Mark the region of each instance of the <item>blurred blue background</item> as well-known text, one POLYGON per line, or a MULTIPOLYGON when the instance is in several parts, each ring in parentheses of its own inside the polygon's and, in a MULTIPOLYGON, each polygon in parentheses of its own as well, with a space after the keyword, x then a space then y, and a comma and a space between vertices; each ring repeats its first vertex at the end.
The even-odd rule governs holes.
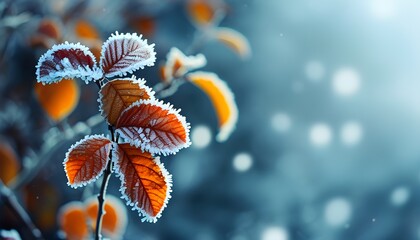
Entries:
MULTIPOLYGON (((217 42, 210 42, 201 48, 209 63, 203 70, 216 72, 233 89, 239 110, 239 120, 235 131, 226 143, 217 143, 214 139, 217 129, 217 120, 208 98, 192 85, 184 85, 168 100, 181 110, 192 125, 192 147, 175 155, 162 159, 174 180, 172 198, 157 224, 141 223, 136 212, 129 212, 130 221, 123 239, 190 239, 207 240, 220 239, 243 240, 251 239, 274 240, 314 239, 318 240, 341 239, 420 239, 420 233, 420 113, 420 28, 416 25, 420 20, 420 2, 413 0, 367 0, 363 1, 305 0, 286 1, 280 0, 226 0, 229 9, 220 26, 236 29, 247 37, 252 49, 252 57, 244 62, 217 42)), ((3 110, 13 103, 28 112, 28 119, 38 119, 23 136, 28 138, 32 133, 36 136, 24 143, 36 147, 41 143, 40 131, 47 128, 32 96, 24 94, 21 84, 31 86, 35 81, 35 66, 37 57, 46 50, 33 50, 24 45, 25 35, 33 22, 44 16, 54 16, 54 1, 2 1, 14 6, 11 15, 23 12, 29 12, 33 19, 16 29, 2 29, 2 38, 10 40, 7 58, 0 71, 1 100, 0 104, 3 110)), ((155 44, 159 63, 173 45, 185 51, 190 45, 196 30, 187 17, 183 1, 134 1, 90 1, 87 6, 96 14, 79 14, 97 25, 104 39, 115 30, 122 32, 137 31, 128 25, 125 17, 129 14, 153 16, 156 26, 154 34, 147 38, 155 44)), ((43 180, 51 182, 60 193, 60 204, 81 198, 81 190, 67 189, 65 175, 61 165, 65 152, 72 140, 55 153, 43 180)), ((83 86, 85 98, 68 120, 71 124, 91 116, 97 109, 95 98, 95 86, 83 86)), ((147 79, 150 86, 159 82, 157 66, 135 74, 147 79)), ((112 177, 109 193, 119 196, 117 179, 112 177)), ((102 125, 92 132, 106 131, 106 126, 102 125)), ((9 136, 3 128, 4 139, 11 140, 9 136)), ((57 227, 50 231, 53 237, 57 227)))

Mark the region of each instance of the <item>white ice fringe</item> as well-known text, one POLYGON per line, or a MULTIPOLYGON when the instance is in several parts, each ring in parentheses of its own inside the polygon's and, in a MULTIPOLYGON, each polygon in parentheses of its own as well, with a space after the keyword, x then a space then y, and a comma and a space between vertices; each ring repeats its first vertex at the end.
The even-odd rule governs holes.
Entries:
POLYGON ((116 133, 118 133, 133 146, 140 147, 144 151, 149 152, 153 154, 161 154, 165 156, 171 154, 176 154, 180 149, 190 147, 191 143, 189 135, 190 129, 190 124, 186 121, 185 117, 179 114, 181 109, 174 109, 170 103, 165 103, 156 99, 150 99, 146 100, 140 100, 132 104, 132 105, 122 112, 121 117, 124 113, 137 106, 151 104, 149 105, 161 107, 163 110, 167 110, 169 114, 174 114, 180 122, 186 132, 186 139, 185 143, 179 145, 172 149, 163 149, 154 147, 150 144, 153 140, 146 137, 144 133, 146 131, 157 131, 149 128, 137 127, 121 127, 116 129, 116 133), (127 135, 127 132, 123 129, 132 129, 136 131, 138 135, 141 139, 134 139, 134 136, 127 135))
MULTIPOLYGON (((87 135, 82 139, 72 145, 68 150, 65 155, 65 158, 62 164, 63 164, 67 179, 69 178, 65 166, 69 159, 69 155, 74 149, 76 147, 82 143, 92 139, 108 139, 109 141, 109 138, 107 138, 102 134, 96 134, 94 135, 87 135)), ((67 185, 75 189, 79 187, 83 187, 91 183, 96 181, 97 179, 101 177, 106 167, 106 163, 104 166, 105 166, 100 172, 100 173, 93 178, 87 181, 81 181, 80 183, 76 184, 70 184, 70 182, 67 182, 67 185)), ((112 149, 109 150, 112 151, 112 149)))
POLYGON ((45 84, 49 84, 61 81, 64 78, 80 78, 87 83, 90 81, 102 78, 103 73, 102 70, 97 67, 95 58, 92 52, 85 46, 78 43, 70 43, 66 42, 61 44, 55 45, 49 50, 39 58, 38 64, 36 65, 36 69, 37 81, 45 84), (61 59, 59 63, 64 67, 62 68, 58 63, 55 67, 55 71, 51 72, 47 75, 41 77, 40 73, 41 67, 46 61, 52 61, 54 53, 60 50, 81 50, 86 57, 90 58, 93 62, 93 69, 88 66, 83 66, 79 65, 76 69, 70 62, 68 58, 61 59))
MULTIPOLYGON (((130 78, 115 79, 108 82, 104 85, 103 84, 102 88, 106 86, 108 84, 114 81, 119 80, 131 80, 133 84, 138 84, 140 88, 145 90, 146 92, 150 97, 150 99, 154 99, 155 97, 155 92, 151 88, 146 85, 146 80, 141 78, 139 78, 137 79, 135 75, 131 75, 133 76, 130 78)), ((103 103, 102 99, 107 96, 103 96, 101 90, 99 90, 98 93, 98 97, 97 101, 99 104, 99 110, 101 115, 107 122, 109 125, 108 119, 107 121, 106 115, 103 110, 103 103)))
POLYGON ((139 37, 136 33, 132 33, 120 34, 116 31, 115 33, 110 36, 102 46, 101 54, 100 63, 102 69, 106 63, 114 65, 119 61, 123 61, 123 58, 127 58, 124 60, 132 63, 125 67, 120 68, 122 69, 115 70, 105 73, 105 76, 109 78, 116 76, 126 76, 127 74, 131 74, 138 69, 142 69, 146 66, 153 66, 156 60, 156 53, 154 50, 154 44, 148 45, 146 38, 144 41, 141 34, 139 37), (124 56, 128 53, 123 53, 120 45, 117 45, 117 50, 114 55, 111 49, 110 56, 112 59, 105 59, 106 52, 109 48, 111 44, 118 44, 117 42, 121 40, 125 40, 128 42, 133 41, 139 43, 140 47, 132 52, 136 52, 142 50, 150 53, 150 58, 145 59, 140 56, 124 56), (122 59, 114 59, 120 57, 122 59))
POLYGON ((177 48, 176 47, 172 47, 168 53, 167 56, 167 61, 164 67, 164 76, 167 78, 164 80, 169 80, 173 78, 181 77, 182 76, 188 72, 196 69, 204 67, 207 63, 207 61, 204 55, 202 54, 198 54, 194 56, 187 56, 183 53, 177 48), (182 66, 176 71, 178 72, 173 72, 175 63, 176 63, 176 60, 180 60, 182 62, 182 66))
POLYGON ((163 211, 167 206, 168 202, 171 197, 172 187, 173 186, 172 181, 172 175, 168 172, 164 166, 164 164, 160 162, 160 158, 152 156, 154 161, 159 167, 162 173, 165 182, 167 186, 165 199, 164 203, 159 212, 155 217, 149 215, 145 210, 138 206, 138 202, 132 202, 129 197, 125 193, 126 186, 124 188, 125 179, 125 175, 121 171, 118 161, 119 157, 117 152, 117 148, 114 148, 113 152, 113 156, 112 158, 114 162, 114 171, 121 181, 121 185, 119 190, 122 196, 120 197, 126 201, 126 205, 132 207, 132 210, 135 210, 139 212, 139 216, 142 217, 141 221, 144 222, 146 221, 152 223, 156 223, 161 216, 163 211))

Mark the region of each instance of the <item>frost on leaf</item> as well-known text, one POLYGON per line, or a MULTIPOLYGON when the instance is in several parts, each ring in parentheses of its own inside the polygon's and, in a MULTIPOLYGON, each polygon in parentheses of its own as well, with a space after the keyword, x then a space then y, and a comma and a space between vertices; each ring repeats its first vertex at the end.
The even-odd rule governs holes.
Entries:
POLYGON ((249 43, 247 39, 244 35, 237 31, 230 28, 217 28, 214 33, 214 37, 222 43, 233 50, 233 51, 241 57, 245 59, 245 58, 249 58, 251 54, 251 48, 249 43))
POLYGON ((203 67, 207 64, 206 57, 202 54, 198 54, 195 56, 187 56, 182 53, 179 49, 174 47, 168 52, 167 57, 167 61, 164 66, 162 71, 162 76, 163 80, 168 81, 172 80, 173 78, 177 78, 181 77, 188 72, 195 69, 203 67))
POLYGON ((46 84, 54 83, 66 78, 80 78, 86 82, 101 78, 103 74, 101 70, 97 68, 95 58, 88 48, 78 43, 76 44, 66 42, 62 44, 54 45, 51 49, 41 56, 36 67, 37 81, 46 84))
POLYGON ((171 176, 160 162, 159 157, 154 157, 149 153, 125 143, 126 144, 119 144, 118 148, 116 151, 117 158, 113 158, 115 162, 115 170, 121 181, 121 186, 120 190, 128 205, 132 206, 134 210, 138 210, 141 216, 143 216, 142 221, 156 222, 163 210, 165 208, 170 197, 172 182, 172 178, 171 176))
POLYGON ((148 45, 146 40, 144 40, 135 34, 119 34, 116 32, 103 44, 101 57, 100 61, 100 65, 108 78, 116 76, 124 76, 128 73, 132 73, 140 68, 142 69, 146 66, 153 66, 156 59, 154 49, 154 44, 148 45))
POLYGON ((133 103, 139 100, 144 99, 149 99, 154 97, 154 92, 150 88, 146 86, 144 80, 137 80, 133 75, 133 78, 118 79, 111 81, 107 83, 101 88, 99 100, 100 104, 100 109, 102 114, 107 120, 110 125, 115 125, 122 112, 127 108, 133 103))
POLYGON ((165 155, 170 154, 175 154, 179 149, 187 147, 190 145, 189 134, 189 126, 184 117, 179 114, 179 110, 175 110, 171 105, 160 102, 155 99, 148 100, 140 100, 134 103, 122 113, 116 125, 116 132, 118 133, 133 145, 140 147, 145 151, 147 151, 153 154, 156 153, 165 155))
POLYGON ((215 109, 219 122, 219 126, 220 130, 216 138, 220 142, 227 140, 227 139, 233 131, 236 125, 238 117, 238 110, 235 102, 233 93, 232 92, 225 82, 220 79, 216 74, 207 72, 195 72, 187 75, 187 79, 207 94, 211 101, 215 109))
POLYGON ((66 154, 64 162, 65 171, 68 179, 68 185, 75 188, 85 185, 96 180, 103 172, 106 167, 111 149, 112 143, 109 139, 101 135, 94 135, 90 136, 87 136, 83 139, 72 146, 66 154))

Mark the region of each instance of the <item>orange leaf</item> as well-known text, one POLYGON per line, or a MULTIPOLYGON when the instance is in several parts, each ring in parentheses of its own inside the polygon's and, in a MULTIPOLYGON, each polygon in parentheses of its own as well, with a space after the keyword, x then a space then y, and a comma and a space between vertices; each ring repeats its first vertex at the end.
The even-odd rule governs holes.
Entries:
POLYGON ((251 54, 251 50, 250 45, 247 39, 244 35, 237 31, 229 28, 217 28, 215 32, 214 31, 215 36, 214 37, 222 43, 229 47, 230 48, 242 58, 246 58, 250 57, 251 54))
POLYGON ((195 72, 187 75, 187 78, 195 85, 208 95, 215 109, 219 122, 219 126, 220 130, 216 138, 220 142, 226 141, 234 129, 236 125, 238 117, 238 110, 234 99, 234 95, 225 82, 220 79, 216 74, 207 72, 195 72))
POLYGON ((67 151, 64 163, 66 173, 68 180, 68 185, 74 188, 84 186, 100 177, 106 167, 111 149, 112 143, 109 139, 101 135, 91 135, 86 137, 75 144, 67 151))
POLYGON ((10 145, 4 142, 0 142, 0 178, 6 185, 10 183, 15 177, 18 173, 20 168, 20 164, 18 160, 17 156, 15 152, 10 146, 10 145))
POLYGON ((119 144, 116 154, 118 158, 113 158, 115 162, 115 172, 119 175, 121 182, 121 186, 120 190, 127 203, 135 209, 143 216, 142 221, 156 222, 166 205, 170 197, 172 182, 172 176, 169 174, 161 163, 158 157, 154 158, 150 153, 141 150, 126 143, 124 144, 119 144))
POLYGON ((140 100, 132 104, 130 107, 123 111, 116 125, 116 132, 122 134, 120 135, 132 144, 138 147, 141 147, 143 151, 147 151, 153 154, 156 153, 165 155, 170 154, 175 154, 179 149, 187 147, 190 145, 189 134, 189 126, 184 117, 179 114, 179 110, 173 109, 171 105, 160 102, 155 99, 150 99, 148 100, 140 100))
POLYGON ((153 98, 154 92, 150 88, 146 86, 144 80, 138 80, 134 76, 134 78, 117 79, 106 83, 100 90, 100 96, 98 101, 100 102, 100 109, 102 114, 107 120, 110 125, 115 125, 122 112, 127 108, 133 103, 139 100, 144 99, 148 99, 153 98))
POLYGON ((35 88, 35 92, 39 102, 44 110, 53 121, 58 122, 65 118, 74 110, 78 103, 80 96, 80 90, 78 85, 74 79, 69 79, 54 84, 48 85, 44 85, 41 83, 36 83, 35 88))
POLYGON ((61 230, 66 234, 66 239, 71 240, 78 240, 87 239, 89 233, 86 222, 87 223, 83 204, 79 202, 71 202, 62 206, 59 212, 58 216, 58 220, 61 230))
MULTIPOLYGON (((127 213, 126 208, 120 199, 115 197, 111 195, 107 195, 105 202, 105 212, 103 218, 102 226, 102 230, 109 238, 114 239, 121 239, 125 231, 127 224, 127 213)), ((86 212, 93 229, 96 229, 96 223, 98 211, 98 201, 96 196, 88 198, 85 202, 85 206, 86 212)))
POLYGON ((215 10, 213 6, 211 5, 209 1, 203 0, 191 0, 187 2, 187 10, 192 20, 196 23, 200 25, 207 25, 211 23, 213 19, 215 14, 215 10))
POLYGON ((79 38, 90 39, 100 39, 100 35, 95 27, 87 21, 85 20, 78 20, 75 24, 75 33, 79 38))

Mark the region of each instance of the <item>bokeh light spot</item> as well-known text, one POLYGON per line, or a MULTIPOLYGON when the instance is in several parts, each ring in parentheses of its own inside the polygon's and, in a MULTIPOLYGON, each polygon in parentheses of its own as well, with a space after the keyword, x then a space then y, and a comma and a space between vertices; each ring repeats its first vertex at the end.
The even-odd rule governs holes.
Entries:
POLYGON ((341 226, 347 223, 350 219, 352 212, 352 208, 350 202, 346 199, 341 197, 337 197, 332 199, 328 201, 325 207, 324 214, 324 218, 327 224, 334 227, 341 226))
POLYGON ((247 171, 251 168, 253 163, 253 159, 251 155, 247 153, 239 153, 233 157, 233 168, 239 172, 243 172, 247 171))
POLYGON ((199 149, 207 147, 210 143, 212 138, 212 134, 210 128, 204 125, 198 125, 192 129, 191 136, 192 142, 192 146, 199 149))
POLYGON ((355 94, 359 91, 361 82, 361 79, 359 73, 355 70, 351 68, 343 68, 336 71, 333 76, 332 85, 333 89, 335 93, 341 96, 347 97, 351 96, 355 94))
POLYGON ((272 226, 265 228, 262 232, 260 240, 288 240, 289 238, 287 230, 282 227, 278 226, 272 226))
POLYGON ((324 123, 317 123, 312 126, 311 127, 309 131, 309 139, 312 144, 317 147, 322 147, 327 145, 331 142, 333 135, 330 126, 324 123))
POLYGON ((410 197, 410 192, 408 188, 403 186, 396 188, 392 191, 392 192, 390 196, 390 200, 393 205, 396 206, 401 206, 405 204, 406 204, 410 197))
POLYGON ((370 3, 370 7, 372 15, 377 19, 382 20, 386 20, 394 17, 397 15, 398 9, 397 1, 393 0, 372 0, 370 3))

